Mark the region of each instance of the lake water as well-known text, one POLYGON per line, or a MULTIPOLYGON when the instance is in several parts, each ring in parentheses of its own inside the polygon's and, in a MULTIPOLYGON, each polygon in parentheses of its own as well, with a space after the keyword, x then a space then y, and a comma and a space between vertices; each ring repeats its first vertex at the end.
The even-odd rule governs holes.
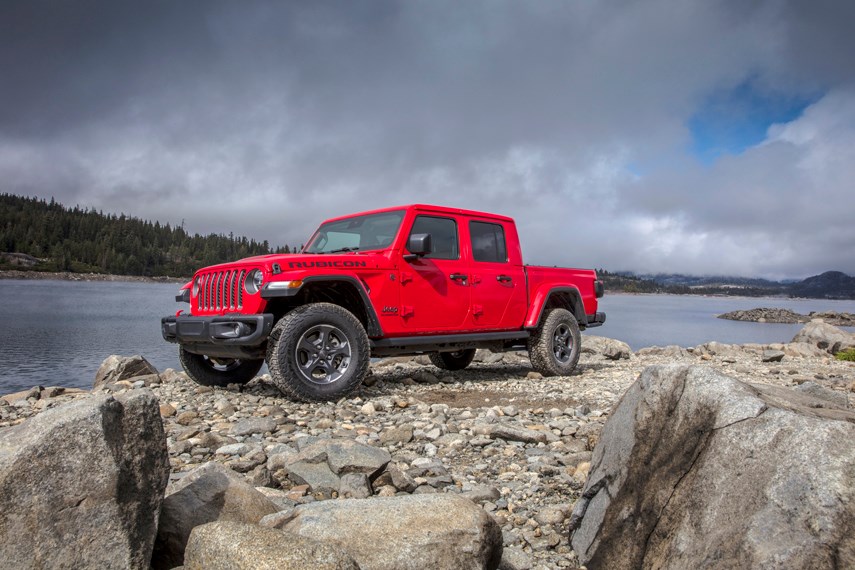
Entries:
MULTIPOLYGON (((99 365, 109 354, 143 355, 158 369, 179 368, 176 345, 163 341, 160 331, 160 318, 187 306, 173 301, 180 285, 140 283, 0 280, 0 294, 5 301, 0 306, 0 359, 0 394, 24 389, 34 385, 55 385, 90 388, 99 365)), ((655 295, 607 295, 601 302, 601 309, 607 313, 606 325, 588 332, 626 341, 634 350, 646 346, 675 344, 688 347, 712 340, 728 343, 765 343, 789 341, 802 326, 737 322, 716 319, 715 315, 733 310, 766 307, 786 308, 805 314, 811 311, 855 312, 855 301, 794 300, 655 295)))

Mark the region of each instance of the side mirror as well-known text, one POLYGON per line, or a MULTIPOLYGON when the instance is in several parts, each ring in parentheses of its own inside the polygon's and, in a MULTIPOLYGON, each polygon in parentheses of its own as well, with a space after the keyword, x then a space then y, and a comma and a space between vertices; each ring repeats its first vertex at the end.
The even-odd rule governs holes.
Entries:
POLYGON ((421 234, 414 234, 409 237, 407 244, 407 250, 409 253, 404 255, 404 259, 408 261, 412 261, 417 259, 432 252, 432 241, 431 234, 427 233, 421 234))

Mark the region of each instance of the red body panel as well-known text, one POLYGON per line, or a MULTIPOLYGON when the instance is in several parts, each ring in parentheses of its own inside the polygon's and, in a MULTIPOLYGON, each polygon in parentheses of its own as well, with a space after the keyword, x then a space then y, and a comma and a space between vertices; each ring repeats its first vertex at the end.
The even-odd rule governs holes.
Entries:
MULTIPOLYGON (((473 211, 422 205, 412 205, 334 218, 324 224, 380 213, 404 212, 397 234, 383 248, 339 253, 260 256, 202 269, 194 276, 190 299, 191 315, 259 314, 264 312, 269 302, 258 293, 249 294, 242 282, 252 270, 261 270, 265 286, 275 282, 299 283, 308 278, 335 277, 352 279, 362 287, 375 313, 384 337, 518 330, 536 327, 545 302, 554 291, 576 294, 583 304, 586 316, 597 312, 595 289, 596 274, 589 270, 524 266, 516 226, 511 218, 473 211), (407 258, 406 247, 411 231, 422 227, 454 229, 454 237, 446 239, 441 231, 411 233, 432 233, 434 251, 427 257, 407 258)), ((307 243, 316 243, 317 231, 307 243)))

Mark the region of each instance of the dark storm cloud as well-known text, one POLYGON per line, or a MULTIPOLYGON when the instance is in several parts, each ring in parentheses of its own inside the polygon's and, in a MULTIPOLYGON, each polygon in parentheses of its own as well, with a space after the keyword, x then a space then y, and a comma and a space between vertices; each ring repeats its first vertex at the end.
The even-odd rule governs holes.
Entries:
MULTIPOLYGON (((0 6, 0 178, 4 191, 55 197, 61 201, 173 222, 185 219, 189 230, 243 233, 275 243, 299 243, 323 216, 418 200, 495 210, 518 217, 528 260, 648 270, 800 275, 806 271, 801 256, 825 251, 846 230, 811 233, 797 249, 781 243, 818 220, 838 228, 840 215, 824 199, 844 192, 852 167, 835 158, 834 144, 850 143, 855 125, 827 126, 828 109, 852 101, 854 38, 847 30, 854 9, 844 2, 693 2, 654 0, 646 2, 146 2, 9 2, 0 6), (816 130, 813 139, 777 140, 705 169, 689 153, 688 121, 709 94, 740 85, 749 78, 763 88, 817 98, 816 106, 790 130, 816 130)), ((820 255, 814 264, 839 262, 839 257, 820 255)), ((855 274, 855 260, 836 267, 855 274)))

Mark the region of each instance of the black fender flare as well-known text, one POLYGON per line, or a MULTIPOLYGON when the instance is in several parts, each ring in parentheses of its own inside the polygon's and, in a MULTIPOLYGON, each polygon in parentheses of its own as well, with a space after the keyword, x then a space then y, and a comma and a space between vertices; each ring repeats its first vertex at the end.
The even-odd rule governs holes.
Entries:
POLYGON ((354 276, 340 275, 311 275, 302 279, 302 284, 296 288, 276 289, 262 288, 261 297, 267 299, 289 297, 295 297, 308 285, 336 282, 346 283, 354 288, 361 298, 366 313, 366 331, 369 337, 383 337, 383 331, 373 305, 364 284, 354 276))

